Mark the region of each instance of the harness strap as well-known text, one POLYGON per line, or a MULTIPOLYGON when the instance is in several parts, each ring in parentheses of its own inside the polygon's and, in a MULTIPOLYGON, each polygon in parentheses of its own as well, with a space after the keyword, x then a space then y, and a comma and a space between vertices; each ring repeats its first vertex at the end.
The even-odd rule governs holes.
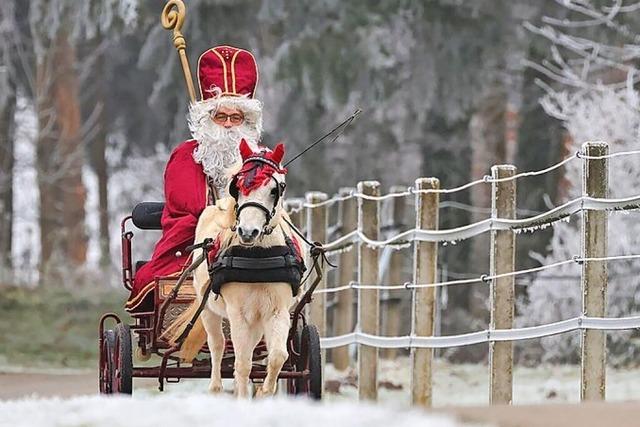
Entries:
POLYGON ((249 207, 253 207, 257 208, 261 210, 265 213, 267 220, 267 226, 273 217, 273 211, 269 211, 266 207, 259 203, 255 202, 246 202, 236 209, 236 216, 239 216, 241 211, 246 208, 249 207))
MULTIPOLYGON (((323 277, 322 264, 326 263, 333 266, 327 259, 321 244, 309 242, 298 229, 285 218, 284 219, 291 228, 297 234, 306 242, 311 245, 312 268, 308 271, 306 276, 301 282, 301 286, 309 279, 311 272, 315 271, 315 279, 295 308, 292 323, 292 331, 296 330, 297 321, 304 306, 310 302, 313 293, 323 277)), ((208 262, 208 252, 211 247, 211 242, 204 241, 200 244, 194 246, 202 248, 203 254, 186 270, 185 270, 172 291, 170 297, 164 302, 163 306, 167 304, 177 296, 178 291, 187 275, 194 270, 203 262, 208 262)), ((201 301, 195 313, 180 336, 176 339, 176 343, 179 348, 191 331, 197 320, 203 311, 213 287, 213 280, 209 280, 201 301)))
POLYGON ((291 267, 297 264, 297 260, 295 255, 283 255, 279 256, 260 258, 255 258, 235 256, 224 256, 211 266, 211 270, 214 272, 224 268, 234 268, 246 270, 256 270, 271 269, 287 267, 291 267))
POLYGON ((209 280, 207 287, 204 293, 205 297, 201 301, 196 312, 185 328, 181 335, 176 339, 176 343, 180 345, 182 344, 189 334, 203 310, 208 300, 208 297, 211 291, 213 285, 213 281, 209 280))
POLYGON ((328 259, 324 249, 322 243, 318 242, 312 242, 304 236, 304 234, 293 224, 285 217, 282 218, 298 236, 306 243, 310 246, 310 254, 315 261, 316 254, 322 257, 322 262, 325 263, 335 269, 337 266, 331 263, 328 259))

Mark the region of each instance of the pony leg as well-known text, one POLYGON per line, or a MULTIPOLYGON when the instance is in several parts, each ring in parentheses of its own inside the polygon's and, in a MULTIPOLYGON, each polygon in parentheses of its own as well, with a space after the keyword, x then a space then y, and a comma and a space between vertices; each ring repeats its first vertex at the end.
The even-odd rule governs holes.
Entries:
POLYGON ((223 391, 221 375, 221 364, 224 352, 225 343, 225 339, 222 327, 222 318, 216 314, 208 310, 204 310, 201 315, 204 328, 207 333, 207 343, 210 351, 211 359, 211 379, 208 390, 212 393, 219 393, 223 391))
POLYGON ((253 355, 253 351, 262 336, 262 331, 255 325, 249 324, 239 311, 235 310, 228 310, 229 318, 232 343, 233 341, 235 359, 234 368, 234 373, 235 395, 239 398, 247 398, 249 395, 248 383, 252 367, 253 355))
POLYGON ((267 371, 267 375, 261 388, 256 395, 260 397, 275 395, 278 376, 284 364, 288 357, 287 346, 287 341, 290 325, 290 316, 287 310, 275 311, 274 315, 264 320, 263 324, 268 352, 267 371))

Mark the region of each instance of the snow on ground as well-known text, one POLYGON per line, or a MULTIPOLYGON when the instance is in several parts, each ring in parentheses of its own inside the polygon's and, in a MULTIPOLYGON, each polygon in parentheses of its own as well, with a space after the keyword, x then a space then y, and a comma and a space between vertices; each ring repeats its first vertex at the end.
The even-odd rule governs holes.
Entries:
POLYGON ((377 405, 338 402, 319 404, 303 399, 279 398, 250 401, 238 401, 229 396, 214 397, 204 394, 173 393, 158 396, 118 397, 78 397, 66 400, 56 399, 30 399, 0 402, 0 425, 13 426, 101 426, 110 427, 119 426, 154 427, 172 425, 261 426, 275 427, 280 426, 311 426, 326 427, 340 425, 371 427, 392 425, 396 427, 415 426, 452 427, 462 425, 450 417, 377 405))
MULTIPOLYGON (((541 365, 534 368, 516 366, 514 370, 514 389, 513 394, 514 404, 576 403, 580 401, 580 365, 541 365)), ((441 360, 436 360, 433 371, 433 406, 484 406, 489 404, 489 372, 487 364, 451 364, 441 360)), ((379 375, 379 401, 390 402, 397 405, 408 406, 410 402, 411 363, 407 357, 400 357, 396 361, 380 360, 379 375)), ((615 369, 607 368, 606 397, 607 401, 617 401, 640 400, 640 368, 626 369, 615 369)), ((336 371, 331 364, 326 366, 325 380, 340 382, 340 394, 326 394, 329 401, 357 400, 357 389, 353 385, 355 378, 355 370, 344 372, 336 371)))
MULTIPOLYGON (((302 399, 292 399, 282 394, 273 399, 238 402, 228 394, 216 398, 207 394, 207 379, 184 380, 176 384, 167 384, 165 393, 157 392, 157 382, 150 380, 135 380, 133 397, 80 396, 68 399, 42 398, 34 394, 26 399, 0 402, 0 425, 23 426, 124 426, 199 425, 210 423, 214 425, 309 426, 355 425, 372 426, 391 424, 395 427, 419 425, 440 426, 462 425, 453 419, 409 409, 410 365, 408 358, 402 357, 394 361, 381 360, 379 374, 380 385, 378 404, 358 404, 354 370, 343 372, 336 371, 330 363, 326 368, 327 391, 321 404, 302 399)), ((580 369, 578 365, 542 365, 536 368, 515 367, 514 372, 514 405, 579 402, 580 369)), ((456 365, 437 360, 434 366, 433 406, 488 406, 488 366, 480 364, 456 365)), ((607 401, 640 400, 640 368, 615 370, 609 368, 607 378, 607 401)), ((232 382, 225 379, 225 390, 232 391, 232 382)), ((52 374, 60 374, 59 370, 51 370, 52 374)))

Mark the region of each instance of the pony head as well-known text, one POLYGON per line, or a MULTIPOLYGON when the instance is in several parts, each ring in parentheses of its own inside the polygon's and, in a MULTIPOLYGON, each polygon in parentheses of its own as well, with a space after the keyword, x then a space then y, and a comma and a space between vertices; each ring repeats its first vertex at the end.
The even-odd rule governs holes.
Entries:
POLYGON ((242 159, 242 168, 231 178, 228 192, 236 201, 235 209, 236 217, 235 229, 243 245, 254 245, 261 236, 271 233, 280 216, 283 198, 286 187, 285 178, 287 171, 280 165, 285 153, 284 145, 280 143, 273 150, 263 147, 254 152, 244 139, 239 146, 242 159))

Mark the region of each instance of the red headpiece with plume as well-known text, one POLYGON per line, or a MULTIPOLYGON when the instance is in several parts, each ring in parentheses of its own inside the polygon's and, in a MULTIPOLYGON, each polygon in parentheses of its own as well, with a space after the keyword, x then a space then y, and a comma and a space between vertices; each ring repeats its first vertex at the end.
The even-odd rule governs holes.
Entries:
POLYGON ((236 185, 239 191, 246 196, 252 191, 267 183, 274 173, 286 174, 287 170, 280 165, 285 153, 285 149, 282 143, 277 144, 273 151, 261 146, 259 151, 255 152, 251 149, 247 142, 243 139, 240 144, 240 152, 243 162, 243 168, 238 172, 236 185))

